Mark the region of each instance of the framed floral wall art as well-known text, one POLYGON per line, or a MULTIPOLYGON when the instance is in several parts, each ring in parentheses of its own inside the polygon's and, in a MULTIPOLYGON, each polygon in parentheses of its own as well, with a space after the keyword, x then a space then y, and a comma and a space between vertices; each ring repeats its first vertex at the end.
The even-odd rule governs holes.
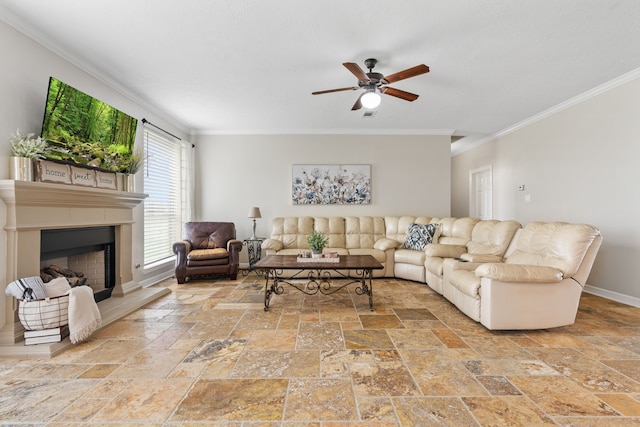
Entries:
POLYGON ((292 204, 297 205, 342 204, 371 204, 371 165, 292 165, 292 204))

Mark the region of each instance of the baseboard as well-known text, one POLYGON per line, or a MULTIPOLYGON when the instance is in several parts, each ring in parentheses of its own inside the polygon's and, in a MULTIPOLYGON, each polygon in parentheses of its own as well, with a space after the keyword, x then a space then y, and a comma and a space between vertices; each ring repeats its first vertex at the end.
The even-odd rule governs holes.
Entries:
POLYGON ((584 285, 584 292, 605 298, 632 306, 640 308, 640 298, 635 297, 600 288, 589 285, 584 285))

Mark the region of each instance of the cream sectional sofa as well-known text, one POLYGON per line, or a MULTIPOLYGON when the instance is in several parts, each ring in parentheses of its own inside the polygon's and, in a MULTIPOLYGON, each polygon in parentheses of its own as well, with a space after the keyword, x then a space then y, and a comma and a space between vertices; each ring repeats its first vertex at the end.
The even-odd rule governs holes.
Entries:
POLYGON ((277 217, 273 219, 271 236, 262 243, 263 255, 296 255, 308 248, 305 237, 314 230, 322 231, 330 240, 325 250, 342 254, 370 254, 385 267, 372 273, 374 277, 394 277, 425 283, 458 307, 462 312, 491 329, 537 329, 565 325, 568 319, 575 319, 580 293, 588 276, 602 239, 597 228, 587 225, 560 223, 533 223, 524 228, 517 221, 480 220, 473 218, 437 218, 426 216, 346 217, 277 217), (540 294, 535 301, 545 301, 559 295, 557 302, 546 305, 564 314, 556 316, 531 316, 541 310, 514 310, 510 308, 510 298, 526 304, 518 298, 517 288, 527 289, 527 294, 540 294), (419 250, 404 247, 409 231, 415 228, 412 224, 423 226, 438 224, 432 242, 419 250), (552 283, 541 286, 539 279, 533 282, 529 273, 544 271, 554 277, 552 283), (501 265, 507 265, 508 274, 496 277, 480 275, 487 274, 486 269, 503 272, 501 265), (557 269, 555 277, 546 267, 557 269), (527 263, 536 267, 523 267, 527 263), (524 283, 512 287, 511 283, 524 283), (560 287, 572 290, 559 291, 560 287), (556 282, 561 285, 556 290, 556 282))

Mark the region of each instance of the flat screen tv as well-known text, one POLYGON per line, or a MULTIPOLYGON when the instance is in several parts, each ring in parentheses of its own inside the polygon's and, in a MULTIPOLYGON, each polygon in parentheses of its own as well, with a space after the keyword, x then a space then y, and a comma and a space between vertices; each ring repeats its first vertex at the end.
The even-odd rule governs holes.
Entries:
POLYGON ((42 129, 42 137, 46 139, 50 147, 46 157, 52 159, 113 171, 128 172, 131 160, 136 134, 137 120, 105 103, 51 76, 49 83, 42 129))

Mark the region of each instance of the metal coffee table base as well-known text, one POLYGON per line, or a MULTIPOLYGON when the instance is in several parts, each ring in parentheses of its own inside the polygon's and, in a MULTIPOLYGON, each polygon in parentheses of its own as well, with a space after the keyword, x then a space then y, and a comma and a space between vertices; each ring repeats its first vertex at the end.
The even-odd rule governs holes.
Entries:
POLYGON ((283 270, 273 269, 265 269, 265 277, 266 275, 264 310, 268 312, 271 298, 273 294, 280 295, 284 293, 284 288, 281 284, 286 284, 295 289, 308 295, 314 295, 319 292, 325 295, 330 295, 350 285, 355 284, 360 285, 355 288, 356 295, 368 295, 369 299, 369 309, 373 311, 372 269, 360 269, 354 270, 356 278, 350 277, 335 269, 303 269, 292 275, 286 278, 281 277, 283 270), (348 280, 346 283, 341 283, 335 286, 332 280, 337 277, 348 280), (307 280, 304 284, 288 281, 299 278, 307 280))

